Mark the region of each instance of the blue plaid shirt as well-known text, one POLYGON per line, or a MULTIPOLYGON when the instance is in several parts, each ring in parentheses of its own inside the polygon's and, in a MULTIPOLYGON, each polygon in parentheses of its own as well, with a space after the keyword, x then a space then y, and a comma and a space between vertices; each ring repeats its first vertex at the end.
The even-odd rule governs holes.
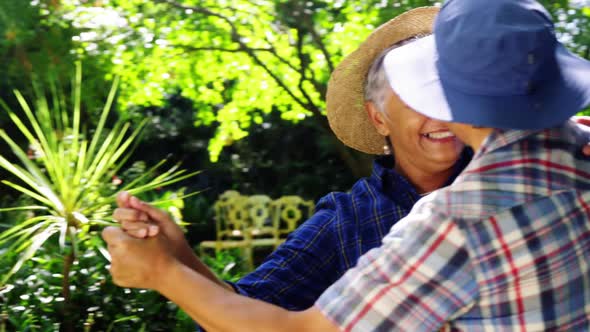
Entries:
MULTIPOLYGON (((326 289, 343 275, 345 271, 356 265, 358 258, 371 249, 379 246, 383 238, 395 223, 409 213, 413 205, 420 197, 413 186, 402 176, 393 170, 394 162, 393 157, 381 157, 375 161, 371 177, 358 180, 348 193, 336 192, 328 194, 319 201, 314 215, 289 236, 287 240, 256 269, 233 285, 238 293, 283 307, 290 310, 303 310, 309 308, 326 289)), ((466 150, 456 168, 458 174, 471 157, 471 150, 466 150)))
POLYGON ((419 201, 410 214, 395 225, 384 239, 382 246, 367 253, 355 268, 350 270, 321 296, 316 305, 344 331, 500 331, 590 331, 590 191, 590 159, 582 155, 581 148, 588 142, 590 135, 570 123, 563 126, 537 132, 510 130, 493 132, 465 170, 451 186, 437 191, 419 201))

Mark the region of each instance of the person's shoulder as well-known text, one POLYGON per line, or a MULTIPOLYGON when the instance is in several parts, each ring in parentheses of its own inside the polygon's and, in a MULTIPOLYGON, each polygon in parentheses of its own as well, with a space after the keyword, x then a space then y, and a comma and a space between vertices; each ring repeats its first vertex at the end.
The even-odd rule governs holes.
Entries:
POLYGON ((339 191, 331 192, 321 198, 318 202, 317 209, 331 209, 335 210, 348 209, 354 206, 369 204, 375 200, 381 200, 385 198, 384 194, 380 188, 376 186, 372 178, 368 177, 363 177, 355 182, 351 188, 347 192, 339 191))
POLYGON ((361 178, 346 192, 337 191, 329 193, 321 198, 317 203, 314 216, 311 218, 313 223, 319 223, 329 222, 334 227, 345 227, 345 225, 355 225, 364 221, 364 220, 376 217, 375 213, 382 214, 384 209, 383 206, 387 206, 387 209, 395 209, 394 203, 388 203, 384 193, 372 183, 370 178, 361 178), (373 208, 378 205, 381 208, 373 208))
POLYGON ((535 141, 535 140, 545 142, 544 148, 557 149, 571 149, 580 147, 581 144, 586 145, 590 140, 590 127, 582 124, 577 123, 571 120, 568 120, 560 125, 536 132, 536 134, 529 139, 535 141))
POLYGON ((458 189, 462 187, 462 183, 454 183, 450 186, 438 189, 425 196, 422 197, 414 206, 411 213, 420 213, 424 211, 428 211, 432 213, 443 215, 449 214, 449 205, 452 203, 454 195, 457 194, 454 189, 458 189))
POLYGON ((554 172, 555 170, 566 166, 570 168, 576 168, 582 170, 588 169, 590 158, 583 153, 583 149, 590 141, 590 127, 569 120, 564 123, 555 127, 539 131, 535 134, 520 142, 520 146, 513 150, 518 152, 525 151, 530 159, 541 160, 545 164, 549 164, 551 167, 545 170, 554 172))
POLYGON ((387 235, 384 239, 383 244, 398 241, 405 238, 411 238, 416 239, 423 238, 423 235, 429 233, 435 234, 443 224, 452 223, 460 225, 463 224, 463 219, 462 212, 452 207, 450 203, 452 194, 448 187, 446 187, 435 191, 421 198, 413 207, 409 214, 393 225, 387 235))
POLYGON ((482 219, 486 215, 496 212, 498 208, 498 203, 486 197, 481 180, 474 176, 473 179, 466 177, 461 178, 449 186, 437 190, 420 199, 414 206, 410 214, 417 214, 426 220, 440 220, 451 219, 461 224, 468 221, 473 221, 482 219))

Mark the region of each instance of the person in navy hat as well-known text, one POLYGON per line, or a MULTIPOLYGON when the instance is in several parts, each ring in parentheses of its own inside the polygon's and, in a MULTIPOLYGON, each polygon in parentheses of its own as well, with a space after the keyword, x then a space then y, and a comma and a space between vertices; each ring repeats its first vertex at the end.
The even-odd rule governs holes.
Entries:
POLYGON ((377 330, 432 331, 437 330, 588 331, 590 327, 590 161, 577 150, 588 138, 588 134, 567 119, 590 104, 590 62, 571 54, 556 40, 552 21, 544 8, 534 0, 451 0, 444 5, 435 23, 434 35, 389 53, 384 60, 389 84, 404 103, 423 115, 448 122, 449 128, 476 152, 473 159, 451 186, 437 191, 420 201, 403 221, 394 226, 381 247, 362 258, 357 266, 328 290, 316 304, 344 330, 367 331, 377 330))
POLYGON ((145 256, 144 262, 133 261, 135 271, 154 271, 154 266, 161 266, 166 275, 153 276, 148 273, 118 274, 114 265, 113 278, 129 286, 154 288, 178 304, 192 317, 211 331, 458 331, 511 330, 526 331, 590 331, 590 160, 579 152, 590 136, 567 119, 590 104, 590 63, 570 53, 556 40, 552 22, 546 10, 534 0, 450 0, 443 6, 435 24, 434 34, 390 51, 384 58, 387 79, 392 89, 409 108, 428 117, 448 122, 449 128, 475 151, 474 159, 449 187, 435 191, 418 202, 408 216, 394 225, 381 246, 366 253, 358 263, 324 293, 312 308, 301 312, 290 312, 272 305, 233 294, 175 262, 173 258, 160 254, 168 245, 164 237, 158 236, 148 240, 128 239, 112 229, 105 230, 104 236, 113 252, 119 245, 145 256), (171 284, 183 283, 182 292, 171 284), (226 312, 228 319, 220 318, 219 312, 226 312))

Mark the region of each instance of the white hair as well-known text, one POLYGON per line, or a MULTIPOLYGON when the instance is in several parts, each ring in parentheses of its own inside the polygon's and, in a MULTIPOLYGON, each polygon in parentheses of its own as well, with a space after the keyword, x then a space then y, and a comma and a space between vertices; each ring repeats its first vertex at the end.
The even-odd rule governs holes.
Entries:
POLYGON ((383 64, 385 56, 392 50, 429 35, 430 34, 421 34, 414 36, 396 43, 384 50, 374 61, 368 71, 364 89, 364 97, 366 102, 371 102, 374 104, 378 111, 387 116, 385 105, 386 98, 390 88, 386 75, 383 64))

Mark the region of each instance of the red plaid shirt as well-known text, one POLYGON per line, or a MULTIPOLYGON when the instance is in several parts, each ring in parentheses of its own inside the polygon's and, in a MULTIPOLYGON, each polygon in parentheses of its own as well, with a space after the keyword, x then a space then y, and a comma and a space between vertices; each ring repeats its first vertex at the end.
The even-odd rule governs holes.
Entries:
POLYGON ((561 127, 538 132, 510 130, 493 132, 464 171, 451 186, 436 192, 419 201, 408 216, 393 226, 380 248, 374 249, 361 258, 357 267, 348 272, 321 296, 316 304, 331 319, 345 331, 434 331, 439 329, 479 331, 535 331, 548 330, 589 331, 590 307, 590 161, 581 154, 581 147, 589 141, 589 136, 569 122, 561 127))

